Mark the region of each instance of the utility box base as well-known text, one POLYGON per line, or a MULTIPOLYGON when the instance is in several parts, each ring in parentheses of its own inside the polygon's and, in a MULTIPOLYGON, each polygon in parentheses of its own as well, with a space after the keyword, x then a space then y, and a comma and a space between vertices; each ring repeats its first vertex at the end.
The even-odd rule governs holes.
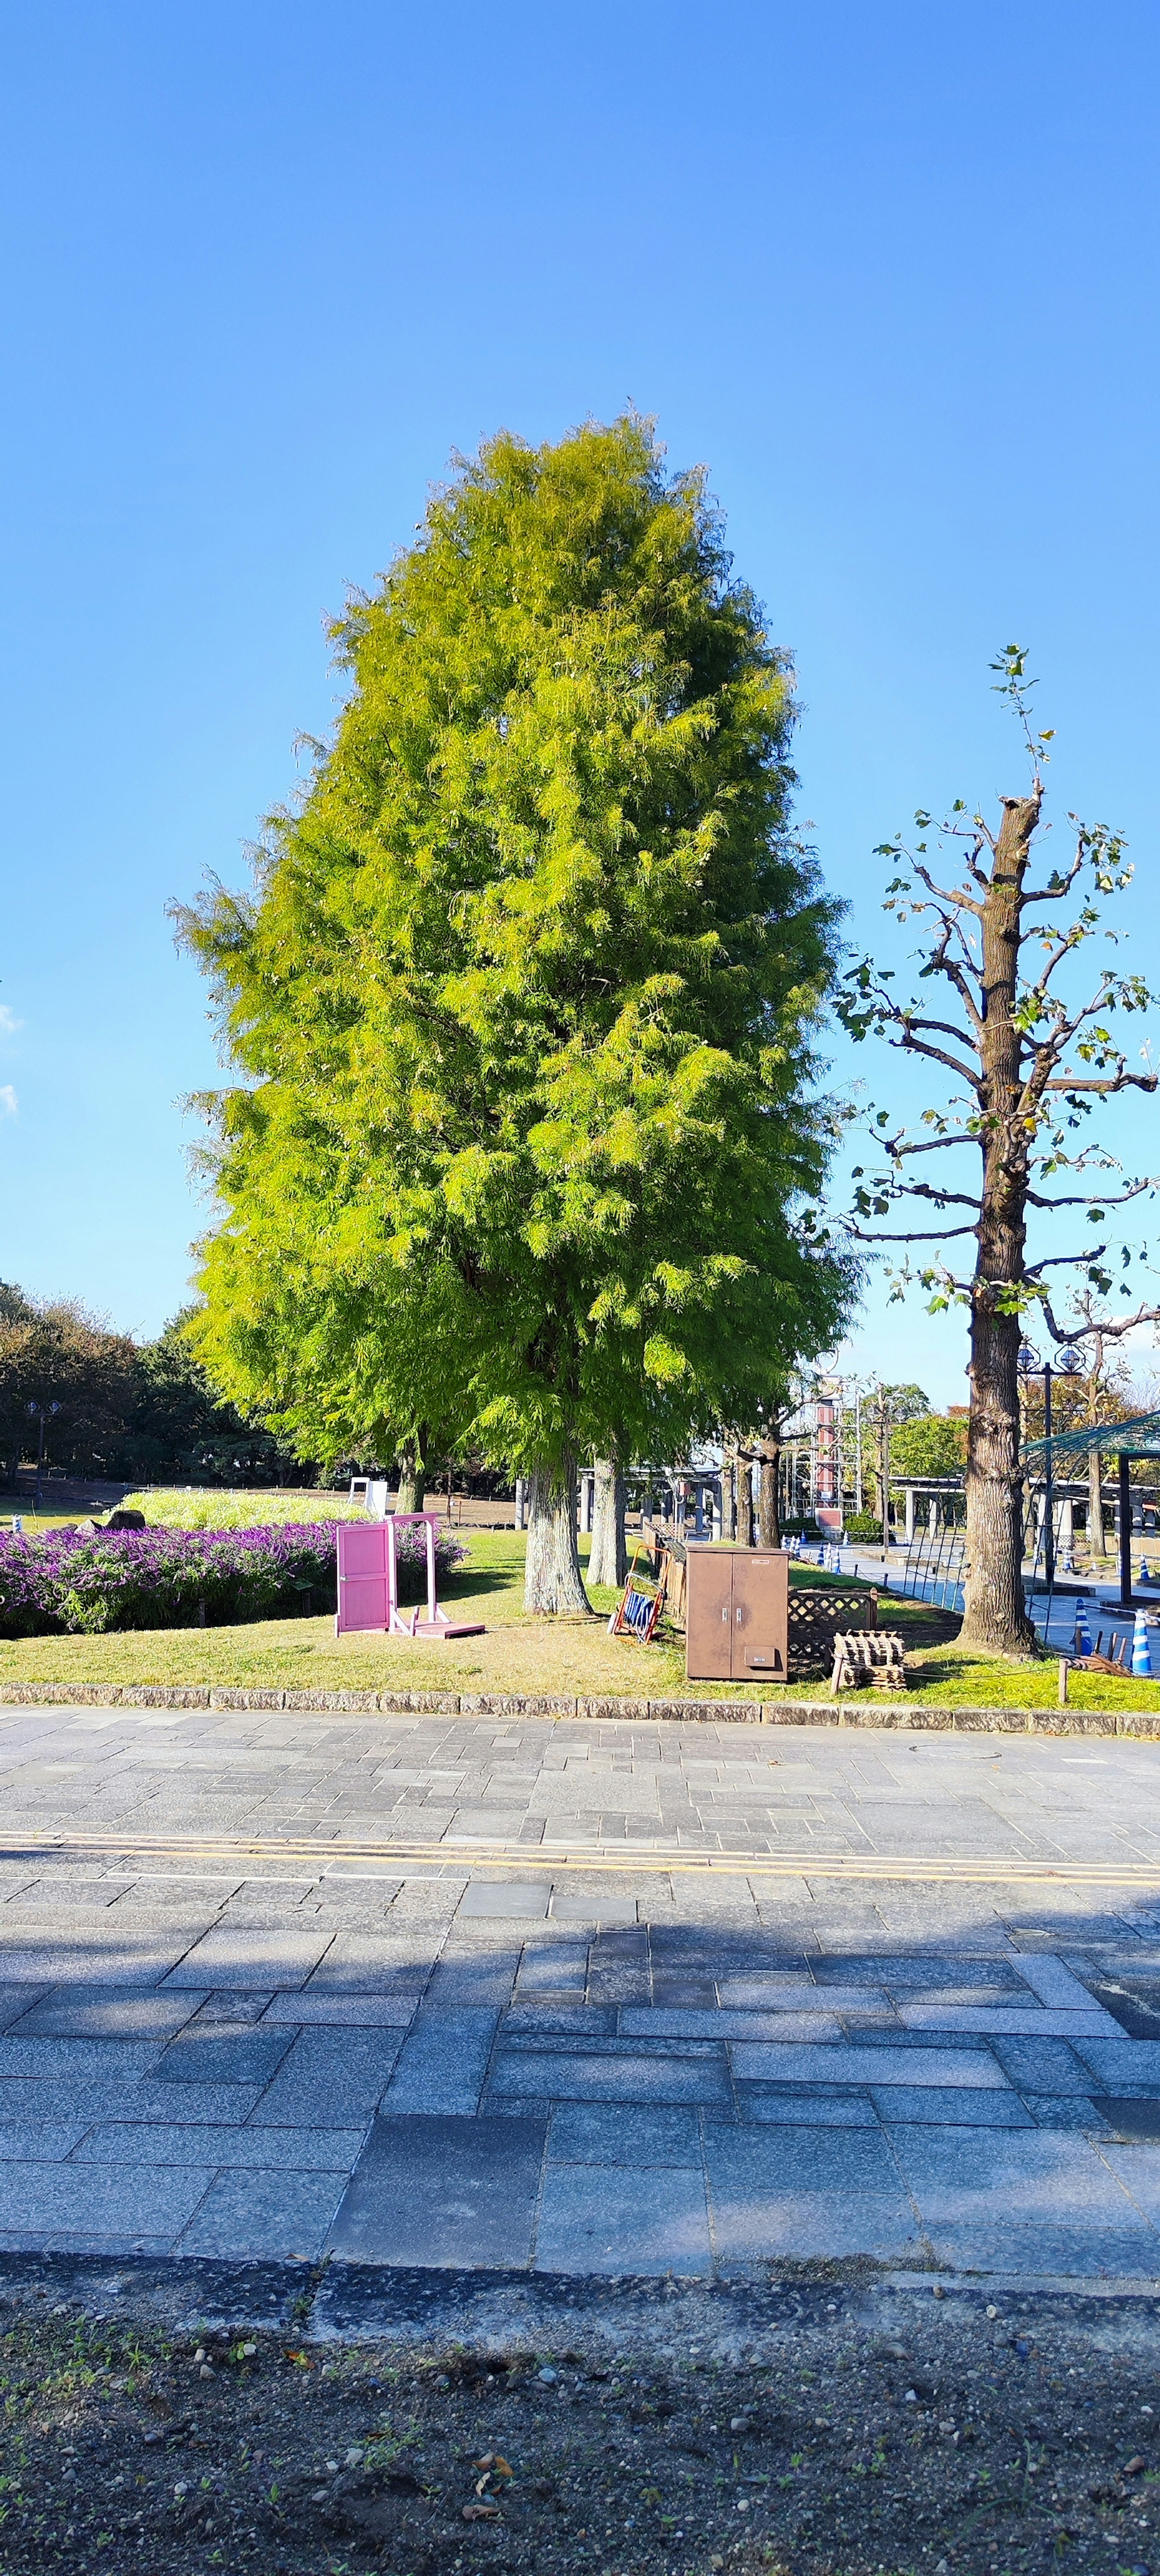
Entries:
POLYGON ((788 1613, 789 1559, 782 1551, 689 1544, 687 1552, 686 1671, 688 1679, 748 1681, 764 1678, 784 1682, 788 1676, 788 1613))

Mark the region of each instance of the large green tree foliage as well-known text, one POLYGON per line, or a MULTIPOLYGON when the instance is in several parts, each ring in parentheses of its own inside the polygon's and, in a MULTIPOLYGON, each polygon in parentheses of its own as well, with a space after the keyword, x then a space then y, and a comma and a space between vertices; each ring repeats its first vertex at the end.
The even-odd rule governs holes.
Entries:
POLYGON ((754 1415, 794 1361, 831 1343, 849 1280, 809 1217, 825 1162, 825 1121, 812 1103, 809 1032, 831 969, 832 911, 789 832, 791 682, 750 593, 736 582, 699 474, 667 478, 648 425, 629 417, 536 449, 500 435, 431 502, 418 540, 334 631, 350 697, 299 805, 269 822, 252 899, 213 890, 182 928, 213 978, 242 1084, 218 1097, 220 1223, 204 1246, 202 1351, 219 1387, 276 1418, 315 1457, 472 1440, 530 1477, 529 1606, 584 1608, 572 1506, 577 1455, 669 1454, 695 1430, 754 1415))

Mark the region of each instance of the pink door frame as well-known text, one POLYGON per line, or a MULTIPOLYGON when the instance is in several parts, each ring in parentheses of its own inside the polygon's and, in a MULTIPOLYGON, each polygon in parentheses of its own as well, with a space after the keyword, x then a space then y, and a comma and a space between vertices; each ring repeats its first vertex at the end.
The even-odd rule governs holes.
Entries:
POLYGON ((423 1525, 426 1531, 427 1581, 426 1627, 439 1629, 451 1625, 437 1601, 435 1538, 439 1515, 433 1512, 388 1515, 383 1521, 340 1523, 337 1530, 338 1596, 336 1634, 371 1631, 417 1635, 421 1611, 402 1614, 398 1606, 398 1561, 396 1532, 400 1527, 423 1525))

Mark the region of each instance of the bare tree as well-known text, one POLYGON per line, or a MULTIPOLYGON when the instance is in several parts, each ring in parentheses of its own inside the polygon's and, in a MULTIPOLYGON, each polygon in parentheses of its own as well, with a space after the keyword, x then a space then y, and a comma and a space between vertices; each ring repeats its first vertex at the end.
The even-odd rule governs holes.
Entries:
MULTIPOLYGON (((1143 1011, 1153 999, 1142 977, 1103 964, 1076 999, 1066 997, 1067 969, 1101 926, 1100 898, 1120 893, 1131 879, 1117 835, 1071 816, 1073 855, 1036 887, 1028 884, 1033 842, 1041 824, 1049 732, 1033 733, 1025 651, 1011 645, 992 666, 1020 722, 1030 763, 1029 792, 1002 798, 997 832, 958 801, 936 835, 962 881, 943 886, 928 863, 930 816, 919 811, 916 847, 886 842, 877 853, 897 864, 884 909, 924 924, 919 980, 935 987, 930 1002, 891 993, 892 976, 868 956, 848 971, 840 1008, 854 1038, 872 1031, 893 1047, 941 1068, 947 1096, 921 1112, 921 1134, 894 1125, 886 1109, 871 1120, 882 1168, 859 1171, 853 1233, 862 1244, 974 1244, 965 1266, 950 1251, 927 1255, 917 1274, 935 1312, 957 1305, 969 1310, 971 1354, 967 1481, 967 1573, 963 1642, 979 1651, 1024 1657, 1036 1650, 1023 1592, 1018 1353, 1029 1309, 1037 1309, 1055 1342, 1114 1337, 1160 1315, 1160 1307, 1140 1302, 1130 1316, 1102 1310, 1113 1286, 1107 1240, 1062 1251, 1028 1251, 1028 1225, 1074 1209, 1098 1231, 1108 1211, 1153 1193, 1152 1178, 1126 1178, 1115 1159, 1082 1131, 1095 1105, 1130 1089, 1155 1092, 1157 1075, 1132 1069, 1107 1024, 1114 1013, 1143 1011), (914 1177, 916 1159, 966 1147, 978 1158, 973 1184, 914 1177), (876 1227, 900 1202, 920 1204, 937 1222, 896 1232, 876 1227), (1046 1274, 1072 1273, 1071 1308, 1057 1318, 1046 1274), (937 1016, 939 983, 949 994, 947 1018, 937 1016)), ((899 1294, 914 1277, 908 1259, 895 1277, 899 1294)), ((1119 1246, 1123 1270, 1137 1256, 1119 1246)))

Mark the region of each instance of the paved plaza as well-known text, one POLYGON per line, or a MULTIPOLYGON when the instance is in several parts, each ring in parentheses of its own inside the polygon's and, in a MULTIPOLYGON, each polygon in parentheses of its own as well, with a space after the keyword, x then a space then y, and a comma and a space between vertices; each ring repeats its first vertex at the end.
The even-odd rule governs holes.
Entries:
POLYGON ((497 1718, 41 1707, 0 1711, 0 2250, 528 2270, 559 2275, 738 2276, 817 2257, 1045 2280, 1160 2280, 1160 1752, 1146 1744, 751 1725, 588 1725, 497 1718))

